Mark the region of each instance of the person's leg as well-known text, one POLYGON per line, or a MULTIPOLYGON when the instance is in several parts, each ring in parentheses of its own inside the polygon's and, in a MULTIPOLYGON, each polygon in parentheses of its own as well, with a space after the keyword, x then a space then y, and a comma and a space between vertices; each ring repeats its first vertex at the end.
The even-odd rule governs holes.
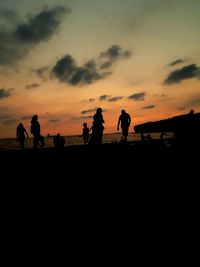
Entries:
POLYGON ((125 143, 127 140, 128 132, 128 128, 124 127, 122 130, 123 135, 125 143))

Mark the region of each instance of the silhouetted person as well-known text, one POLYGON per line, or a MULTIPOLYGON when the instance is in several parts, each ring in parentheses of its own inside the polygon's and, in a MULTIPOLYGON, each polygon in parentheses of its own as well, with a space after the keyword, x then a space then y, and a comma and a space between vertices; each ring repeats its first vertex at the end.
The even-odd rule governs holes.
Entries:
POLYGON ((121 125, 122 133, 124 141, 126 142, 127 140, 129 128, 131 122, 131 118, 129 114, 128 113, 127 114, 125 110, 121 110, 121 115, 119 117, 117 127, 118 132, 119 130, 120 123, 121 125))
POLYGON ((90 129, 87 127, 87 123, 83 123, 82 135, 84 142, 84 144, 88 144, 89 140, 89 133, 90 129))
POLYGON ((16 133, 16 137, 19 142, 21 146, 21 148, 24 148, 25 135, 25 133, 28 139, 28 134, 22 123, 19 123, 18 127, 17 125, 16 133))
POLYGON ((39 116, 35 115, 32 117, 31 124, 31 129, 30 131, 33 136, 33 146, 34 148, 38 148, 38 146, 43 147, 44 145, 44 137, 41 135, 40 124, 38 121, 38 117, 39 116))
POLYGON ((65 143, 65 141, 64 137, 59 134, 61 133, 57 133, 56 137, 55 135, 53 139, 54 147, 59 148, 63 148, 65 143))
POLYGON ((100 109, 99 107, 96 111, 95 115, 93 117, 93 124, 91 128, 92 132, 90 142, 92 144, 101 144, 102 142, 103 132, 104 128, 103 123, 105 122, 103 118, 102 111, 101 107, 100 109))

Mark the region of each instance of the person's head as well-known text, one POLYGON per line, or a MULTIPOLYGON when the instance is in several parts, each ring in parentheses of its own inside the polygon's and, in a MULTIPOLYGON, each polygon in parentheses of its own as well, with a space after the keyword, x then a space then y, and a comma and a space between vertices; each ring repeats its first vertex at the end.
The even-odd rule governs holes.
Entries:
POLYGON ((87 123, 83 123, 83 127, 86 128, 87 127, 87 123))
POLYGON ((121 110, 121 114, 125 114, 126 113, 125 110, 121 110))
POLYGON ((101 112, 102 114, 102 110, 99 106, 99 108, 97 108, 96 112, 100 114, 101 112))
POLYGON ((33 118, 33 120, 38 120, 38 115, 34 115, 33 118))
POLYGON ((21 128, 23 128, 23 124, 21 123, 19 123, 18 127, 21 128))
POLYGON ((60 137, 60 133, 57 133, 57 136, 60 137))

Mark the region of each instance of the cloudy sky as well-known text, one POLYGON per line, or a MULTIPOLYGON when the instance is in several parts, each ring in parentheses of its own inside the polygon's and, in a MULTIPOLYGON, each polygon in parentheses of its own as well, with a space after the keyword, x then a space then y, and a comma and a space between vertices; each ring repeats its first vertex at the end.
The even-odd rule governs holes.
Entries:
POLYGON ((105 121, 105 132, 115 132, 118 118, 121 109, 125 109, 132 117, 131 131, 135 124, 161 119, 188 112, 192 109, 200 113, 200 15, 200 0, 70 0, 0 0, 0 137, 14 137, 17 124, 22 122, 29 132, 30 126, 30 119, 34 114, 38 114, 43 134, 54 134, 58 132, 64 135, 81 134, 83 121, 91 125, 93 116, 97 107, 102 107, 105 121))

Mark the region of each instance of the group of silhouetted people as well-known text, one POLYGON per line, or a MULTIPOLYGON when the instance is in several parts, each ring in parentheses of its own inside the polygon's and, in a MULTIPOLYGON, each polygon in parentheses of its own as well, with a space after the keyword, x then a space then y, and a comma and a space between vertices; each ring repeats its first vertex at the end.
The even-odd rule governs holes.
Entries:
MULTIPOLYGON (((87 125, 87 123, 83 123, 83 129, 82 136, 85 144, 102 144, 103 132, 105 128, 104 125, 105 122, 102 114, 102 110, 99 106, 99 108, 97 108, 96 112, 93 117, 93 120, 92 125, 90 129, 89 128, 87 125), (92 131, 90 138, 89 137, 89 132, 92 131)), ((124 110, 122 110, 118 120, 117 129, 119 132, 119 128, 121 125, 122 135, 122 140, 120 141, 126 142, 127 140, 129 128, 131 122, 131 118, 129 114, 124 110)))
MULTIPOLYGON (((102 142, 103 134, 104 128, 105 130, 104 123, 105 123, 102 112, 102 108, 98 107, 100 108, 97 108, 96 112, 93 117, 93 120, 91 128, 89 128, 86 122, 83 123, 82 136, 85 145, 86 144, 101 144, 102 142), (90 132, 91 130, 91 134, 90 136, 90 132)), ((40 124, 38 120, 38 115, 34 115, 31 120, 30 132, 33 136, 33 148, 38 149, 36 148, 43 147, 44 147, 45 143, 44 141, 45 139, 43 135, 41 135, 41 129, 40 124)), ((122 135, 122 141, 126 143, 128 135, 129 127, 131 122, 131 118, 129 114, 124 110, 122 110, 118 120, 117 128, 118 132, 121 125, 122 135)), ((28 139, 28 134, 22 123, 20 123, 17 127, 16 135, 22 149, 23 147, 24 149, 24 144, 26 136, 28 139)), ((65 141, 64 137, 59 134, 61 133, 57 133, 57 134, 53 139, 54 147, 59 148, 60 148, 64 147, 65 141)))

